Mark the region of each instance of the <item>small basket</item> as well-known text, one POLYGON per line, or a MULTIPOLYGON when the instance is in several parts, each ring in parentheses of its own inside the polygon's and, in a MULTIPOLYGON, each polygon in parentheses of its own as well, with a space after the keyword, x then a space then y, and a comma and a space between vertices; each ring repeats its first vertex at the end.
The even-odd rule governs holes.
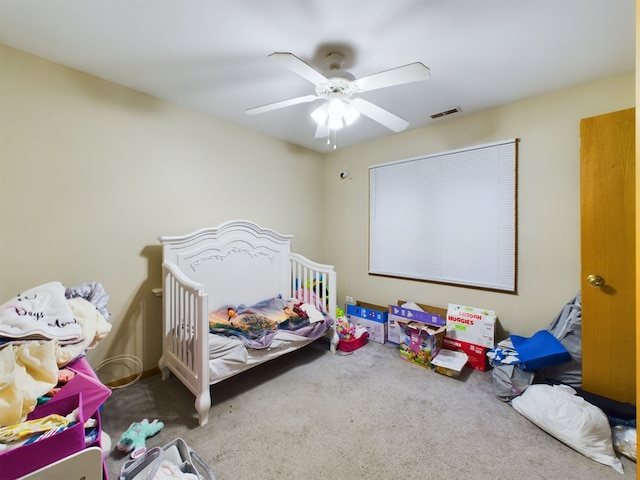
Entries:
POLYGON ((345 352, 351 352, 356 350, 360 348, 366 344, 368 340, 368 332, 365 332, 361 337, 348 340, 340 339, 338 345, 338 350, 345 352))

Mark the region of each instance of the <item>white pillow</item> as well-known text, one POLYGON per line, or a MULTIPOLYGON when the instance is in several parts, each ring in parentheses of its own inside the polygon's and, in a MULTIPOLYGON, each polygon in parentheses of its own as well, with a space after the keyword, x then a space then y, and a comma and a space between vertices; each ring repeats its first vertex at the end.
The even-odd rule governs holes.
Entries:
POLYGON ((589 403, 581 397, 576 395, 576 391, 568 385, 554 385, 536 384, 528 387, 523 394, 515 398, 511 402, 512 406, 521 414, 551 435, 582 454, 600 463, 610 466, 620 473, 624 473, 622 464, 615 454, 612 441, 612 432, 606 415, 601 409, 589 403))

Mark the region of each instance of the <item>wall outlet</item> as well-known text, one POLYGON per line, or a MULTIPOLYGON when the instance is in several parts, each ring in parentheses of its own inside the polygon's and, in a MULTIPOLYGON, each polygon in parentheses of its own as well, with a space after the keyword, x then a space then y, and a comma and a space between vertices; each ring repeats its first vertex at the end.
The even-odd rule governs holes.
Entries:
POLYGON ((346 304, 350 304, 351 305, 355 304, 354 299, 354 298, 350 296, 346 296, 345 298, 346 304))

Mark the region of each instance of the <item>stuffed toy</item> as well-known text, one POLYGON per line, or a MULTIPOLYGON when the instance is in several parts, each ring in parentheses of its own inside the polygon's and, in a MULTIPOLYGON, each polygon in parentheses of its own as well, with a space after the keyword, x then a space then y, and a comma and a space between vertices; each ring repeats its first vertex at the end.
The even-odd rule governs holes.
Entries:
POLYGON ((158 433, 164 426, 163 422, 160 422, 156 419, 150 422, 146 418, 139 422, 134 422, 129 427, 122 435, 116 446, 117 449, 124 452, 131 452, 131 458, 137 458, 143 455, 146 450, 146 439, 158 433))

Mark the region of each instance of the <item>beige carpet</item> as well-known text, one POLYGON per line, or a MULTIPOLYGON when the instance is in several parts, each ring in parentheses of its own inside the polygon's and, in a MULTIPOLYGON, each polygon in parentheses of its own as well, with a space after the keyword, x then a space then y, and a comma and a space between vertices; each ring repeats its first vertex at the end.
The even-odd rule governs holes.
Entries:
MULTIPOLYGON (((450 378, 401 360, 394 345, 371 343, 349 355, 331 355, 325 342, 320 341, 211 387, 213 401, 208 425, 199 428, 195 414, 193 395, 172 376, 166 382, 155 376, 114 392, 102 410, 103 427, 114 443, 131 422, 157 418, 165 423, 165 429, 147 441, 147 447, 161 446, 178 437, 183 438, 213 469, 218 480, 325 479, 337 480, 368 479, 527 479, 598 480, 636 478, 636 464, 623 457, 624 475, 581 455, 538 428, 492 394, 491 374, 467 369, 459 379, 450 378)), ((113 450, 107 457, 109 479, 116 480, 126 456, 113 450)))

